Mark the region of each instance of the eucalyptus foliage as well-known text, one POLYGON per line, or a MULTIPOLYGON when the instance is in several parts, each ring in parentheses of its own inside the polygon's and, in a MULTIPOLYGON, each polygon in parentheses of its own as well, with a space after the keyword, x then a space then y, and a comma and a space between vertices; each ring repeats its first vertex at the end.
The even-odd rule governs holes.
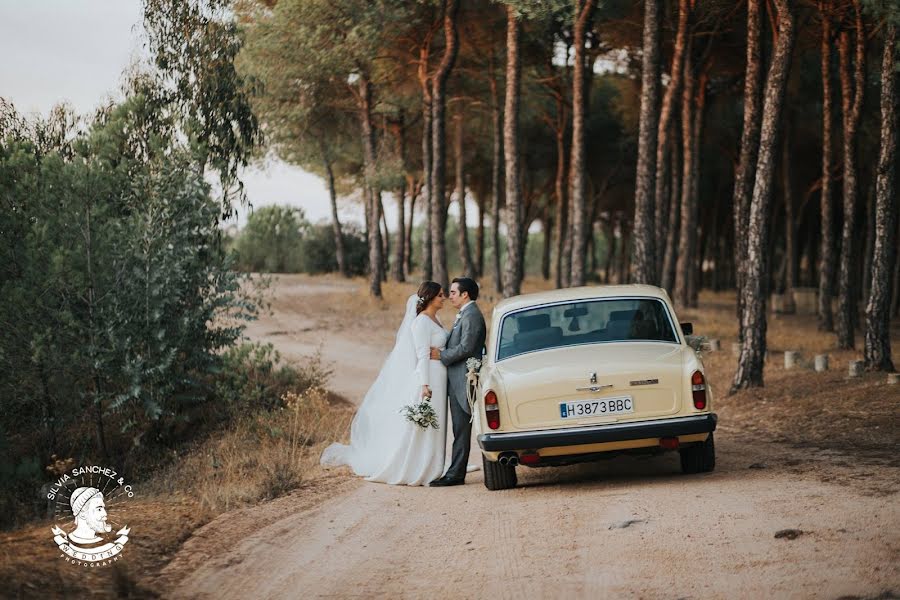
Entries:
POLYGON ((2 133, 0 144, 0 335, 0 444, 16 448, 15 455, 44 457, 57 453, 100 461, 140 444, 147 434, 163 442, 171 428, 189 419, 193 410, 211 400, 211 381, 221 369, 221 352, 240 339, 243 321, 256 315, 256 303, 241 290, 241 276, 230 269, 232 259, 221 246, 217 221, 221 210, 197 169, 196 148, 183 142, 169 123, 159 121, 150 89, 137 87, 123 103, 102 112, 89 124, 72 121, 30 123, 9 110, 2 133), (55 129, 59 135, 37 135, 55 129))

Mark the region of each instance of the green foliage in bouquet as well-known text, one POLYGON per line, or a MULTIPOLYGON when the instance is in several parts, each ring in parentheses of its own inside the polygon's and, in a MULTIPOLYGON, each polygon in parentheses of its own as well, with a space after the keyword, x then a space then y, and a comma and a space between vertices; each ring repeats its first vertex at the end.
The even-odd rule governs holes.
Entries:
POLYGON ((424 429, 431 427, 435 429, 439 429, 436 413, 432 404, 428 399, 423 398, 419 402, 404 406, 399 412, 409 421, 424 429))

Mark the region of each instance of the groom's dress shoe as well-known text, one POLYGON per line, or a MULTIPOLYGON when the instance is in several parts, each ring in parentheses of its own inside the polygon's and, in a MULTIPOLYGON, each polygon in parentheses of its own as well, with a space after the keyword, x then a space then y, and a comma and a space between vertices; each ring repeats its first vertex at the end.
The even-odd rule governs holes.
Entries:
POLYGON ((464 485, 465 481, 464 479, 442 477, 442 478, 432 481, 429 485, 432 487, 443 487, 460 485, 464 485))

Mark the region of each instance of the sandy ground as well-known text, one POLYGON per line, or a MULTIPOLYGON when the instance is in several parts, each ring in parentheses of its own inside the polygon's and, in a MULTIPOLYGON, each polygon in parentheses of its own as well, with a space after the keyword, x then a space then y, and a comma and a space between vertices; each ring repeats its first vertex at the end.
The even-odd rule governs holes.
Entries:
MULTIPOLYGON (((839 444, 793 434, 783 421, 771 430, 765 427, 765 419, 794 419, 766 404, 758 414, 746 409, 747 401, 777 402, 778 377, 791 376, 773 369, 764 399, 739 394, 714 406, 722 418, 716 436, 718 464, 715 473, 681 476, 676 454, 648 459, 618 458, 600 463, 552 469, 519 469, 520 487, 502 492, 487 492, 480 471, 469 475, 466 486, 441 489, 396 487, 359 481, 342 470, 306 492, 218 517, 189 538, 164 572, 170 596, 181 598, 542 598, 546 597, 727 598, 900 598, 900 466, 895 457, 897 404, 883 404, 882 436, 857 452, 853 440, 839 444), (793 539, 775 535, 785 528, 802 532, 793 539)), ((355 303, 366 302, 362 283, 296 278, 280 280, 275 289, 274 314, 253 325, 250 337, 270 341, 286 356, 297 358, 317 349, 336 369, 331 387, 358 403, 391 344, 397 303, 366 307, 367 323, 382 323, 377 332, 365 333, 347 317, 355 303)), ((837 399, 885 394, 880 376, 849 383, 833 373, 825 386, 837 399)), ((711 385, 725 389, 735 360, 723 352, 711 359, 711 385)), ((853 427, 879 427, 871 420, 853 427)))

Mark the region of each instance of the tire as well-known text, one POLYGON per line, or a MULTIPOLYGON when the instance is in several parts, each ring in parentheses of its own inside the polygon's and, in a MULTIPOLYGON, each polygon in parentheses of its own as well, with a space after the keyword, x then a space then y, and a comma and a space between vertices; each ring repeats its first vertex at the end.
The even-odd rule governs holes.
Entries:
POLYGON ((681 466, 682 472, 686 474, 709 472, 713 471, 715 467, 715 455, 714 436, 711 432, 708 438, 704 442, 679 450, 681 466))
POLYGON ((489 461, 483 454, 484 483, 486 488, 493 491, 514 488, 517 484, 516 470, 514 466, 506 465, 502 465, 498 462, 489 461))

